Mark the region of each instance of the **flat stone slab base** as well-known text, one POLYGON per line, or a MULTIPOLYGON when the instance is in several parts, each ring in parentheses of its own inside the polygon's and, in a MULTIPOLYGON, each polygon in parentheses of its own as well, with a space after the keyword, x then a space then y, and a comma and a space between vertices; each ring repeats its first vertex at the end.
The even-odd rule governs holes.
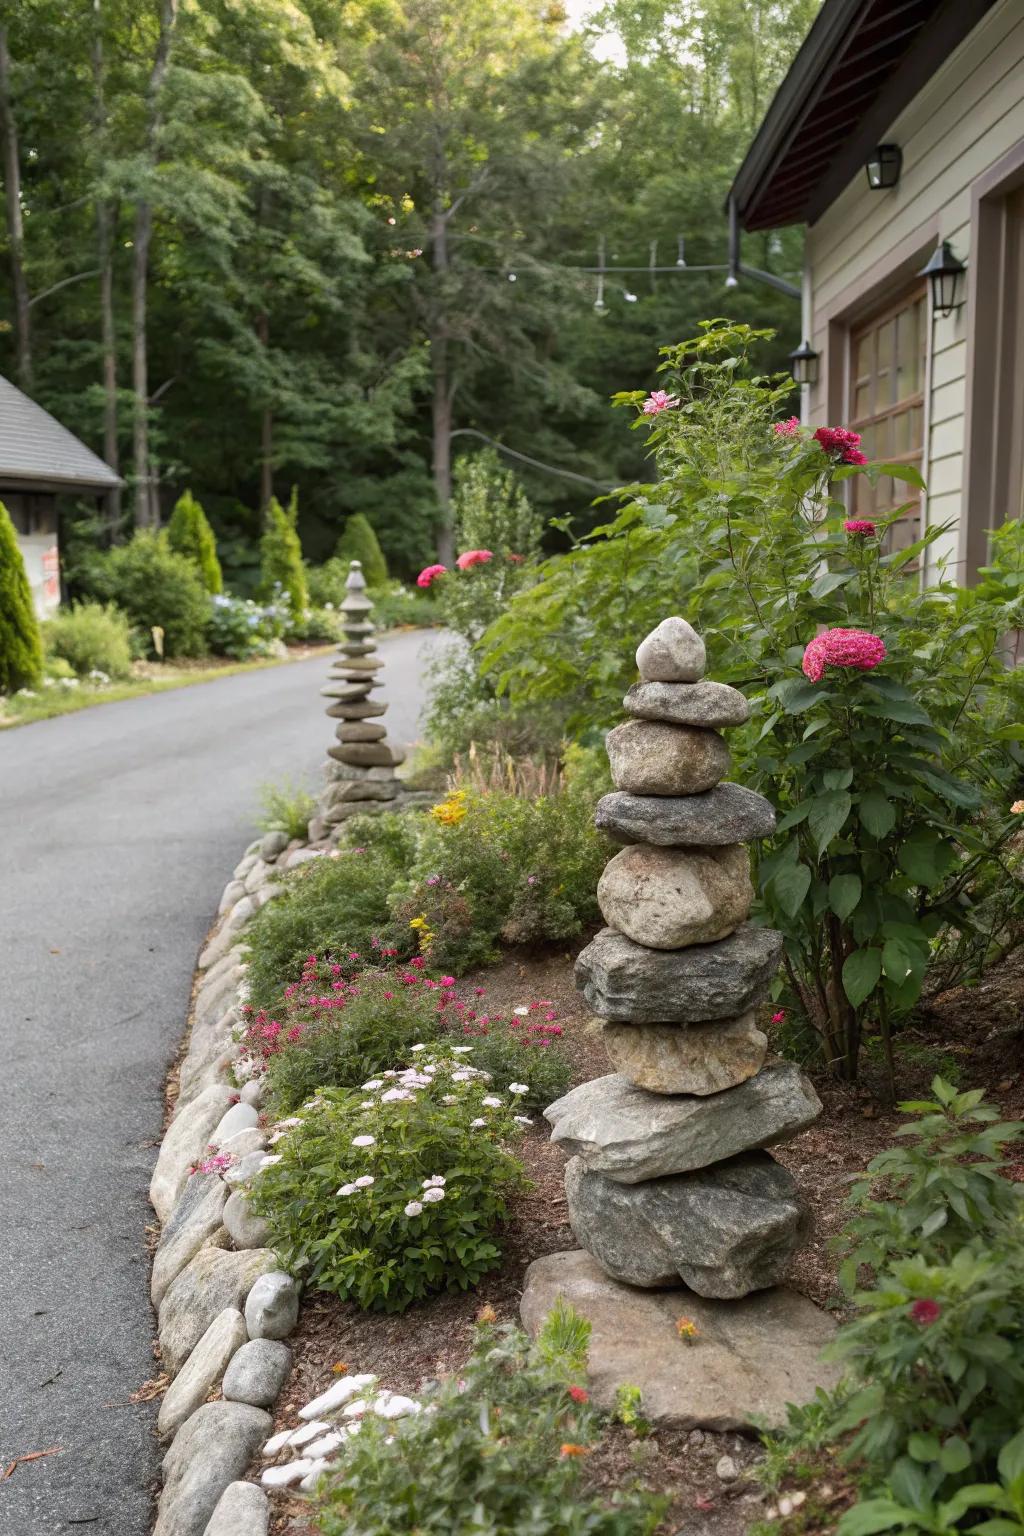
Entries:
POLYGON ((780 1286, 734 1301, 709 1301, 684 1288, 659 1291, 638 1290, 609 1278, 587 1252, 575 1250, 549 1254, 530 1265, 521 1304, 521 1317, 530 1336, 536 1336, 559 1297, 591 1323, 587 1374, 596 1405, 610 1411, 621 1385, 640 1387, 645 1418, 662 1427, 727 1431, 785 1425, 787 1403, 807 1404, 819 1386, 831 1390, 839 1380, 839 1367, 820 1361, 820 1350, 835 1337, 836 1323, 808 1299, 780 1286), (699 1332, 695 1343, 681 1341, 675 1324, 680 1317, 690 1318, 699 1332))

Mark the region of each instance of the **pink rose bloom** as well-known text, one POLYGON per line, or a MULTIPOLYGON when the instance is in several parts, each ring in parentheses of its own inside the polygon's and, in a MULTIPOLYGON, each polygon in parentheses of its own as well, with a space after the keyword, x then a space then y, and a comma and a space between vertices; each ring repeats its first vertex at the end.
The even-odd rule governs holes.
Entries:
POLYGON ((796 437, 799 433, 801 424, 798 416, 792 416, 785 421, 774 423, 773 430, 775 435, 783 437, 796 437))
POLYGON ((876 533, 876 525, 871 520, 851 519, 843 522, 843 528, 846 533, 853 536, 873 537, 876 533))
POLYGON ((820 682, 828 666, 871 671, 886 657, 886 648, 881 638, 870 632, 853 629, 836 628, 826 630, 814 638, 806 647, 802 663, 803 673, 814 682, 820 682))
POLYGON ((447 573, 447 568, 442 564, 434 564, 423 569, 417 577, 417 585, 425 589, 430 587, 434 580, 436 580, 439 576, 447 573))
POLYGON ((658 390, 651 393, 643 405, 643 414, 653 416, 678 405, 679 401, 678 397, 672 396, 662 390, 658 390))
POLYGON ((841 427, 822 427, 817 429, 813 435, 826 454, 837 456, 837 461, 846 464, 859 465, 867 462, 866 457, 858 450, 862 435, 841 427))
POLYGON ((458 556, 456 563, 458 569, 464 571, 474 566, 487 563, 493 558, 493 552, 481 549, 467 551, 458 556))

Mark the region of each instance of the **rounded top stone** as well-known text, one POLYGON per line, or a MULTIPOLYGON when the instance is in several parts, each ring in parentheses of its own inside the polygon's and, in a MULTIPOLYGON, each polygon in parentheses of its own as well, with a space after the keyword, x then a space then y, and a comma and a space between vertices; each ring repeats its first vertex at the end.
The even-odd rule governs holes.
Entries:
POLYGON ((697 682, 703 677, 706 664, 705 643, 691 625, 680 616, 670 616, 663 620, 641 643, 636 653, 637 666, 644 681, 665 682, 697 682))

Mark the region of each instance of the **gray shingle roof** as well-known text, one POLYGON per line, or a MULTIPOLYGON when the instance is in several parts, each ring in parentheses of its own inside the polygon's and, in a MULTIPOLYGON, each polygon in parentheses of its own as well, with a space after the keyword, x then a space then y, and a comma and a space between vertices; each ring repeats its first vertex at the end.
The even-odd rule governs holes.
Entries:
POLYGON ((0 376, 0 486, 106 490, 122 482, 109 466, 47 412, 6 379, 0 376))

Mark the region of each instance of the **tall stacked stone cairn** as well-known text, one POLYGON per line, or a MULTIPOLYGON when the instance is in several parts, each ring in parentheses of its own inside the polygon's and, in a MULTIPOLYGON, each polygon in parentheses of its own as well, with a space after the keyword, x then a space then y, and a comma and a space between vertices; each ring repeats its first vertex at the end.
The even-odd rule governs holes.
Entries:
POLYGON ((329 700, 327 716, 336 721, 335 742, 327 750, 326 781, 317 816, 310 826, 311 841, 319 841, 352 815, 390 809, 403 790, 394 770, 405 758, 404 750, 387 742, 387 729, 381 719, 389 706, 371 695, 383 686, 377 676, 384 664, 376 652, 372 601, 368 598, 360 561, 352 560, 346 583, 346 597, 341 605, 344 638, 321 694, 329 700))
POLYGON ((663 1422, 733 1428, 759 1415, 782 1422, 785 1403, 828 1378, 813 1363, 832 1325, 807 1299, 776 1287, 805 1231, 804 1211, 793 1176, 765 1151, 811 1126, 822 1106, 797 1065, 767 1056, 767 1039, 756 1019, 782 958, 782 934, 747 922, 753 898, 747 841, 771 834, 774 808, 758 794, 725 780, 732 759, 721 730, 747 722, 750 707, 740 691, 706 679, 704 641, 684 619, 671 616, 658 625, 636 652, 640 678, 623 700, 630 718, 606 739, 615 790, 598 803, 596 824, 625 846, 607 864, 597 889, 605 926, 577 959, 576 982, 599 1021, 614 1073, 585 1083, 545 1110, 554 1138, 572 1154, 564 1175, 569 1221, 583 1252, 551 1255, 532 1265, 523 1302, 524 1320, 534 1329, 560 1294, 591 1319, 591 1373, 599 1398, 625 1383, 642 1387, 648 1413, 663 1422), (697 1327, 697 1347, 681 1352, 671 1324, 684 1315, 697 1327))

